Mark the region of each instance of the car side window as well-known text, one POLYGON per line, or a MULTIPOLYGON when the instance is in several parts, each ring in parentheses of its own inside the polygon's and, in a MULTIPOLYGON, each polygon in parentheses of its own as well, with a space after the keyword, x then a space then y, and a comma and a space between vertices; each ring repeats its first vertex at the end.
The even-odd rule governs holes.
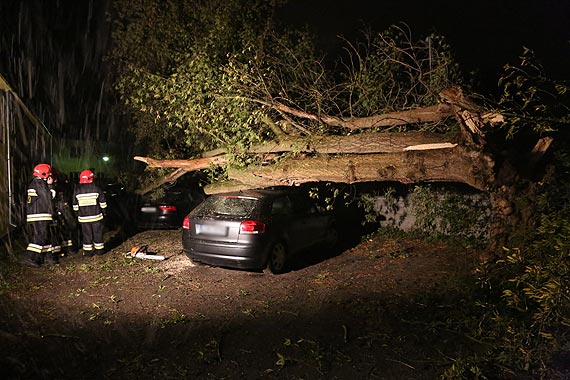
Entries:
POLYGON ((317 212, 315 205, 311 202, 309 198, 300 195, 296 195, 292 197, 293 201, 293 208, 296 214, 309 214, 317 212))
POLYGON ((281 197, 274 200, 272 206, 271 213, 273 216, 280 215, 288 215, 292 214, 293 210, 291 202, 289 198, 285 196, 286 197, 281 197))

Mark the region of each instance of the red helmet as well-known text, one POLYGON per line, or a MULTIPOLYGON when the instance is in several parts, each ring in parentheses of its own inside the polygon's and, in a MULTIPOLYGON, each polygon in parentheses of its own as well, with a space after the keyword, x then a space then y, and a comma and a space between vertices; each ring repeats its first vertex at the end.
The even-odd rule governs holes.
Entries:
POLYGON ((51 172, 51 165, 42 163, 35 166, 33 171, 33 175, 36 177, 44 179, 48 178, 52 173, 51 172))
POLYGON ((94 174, 92 171, 88 170, 83 170, 80 174, 79 179, 79 183, 82 184, 91 183, 93 182, 94 174))

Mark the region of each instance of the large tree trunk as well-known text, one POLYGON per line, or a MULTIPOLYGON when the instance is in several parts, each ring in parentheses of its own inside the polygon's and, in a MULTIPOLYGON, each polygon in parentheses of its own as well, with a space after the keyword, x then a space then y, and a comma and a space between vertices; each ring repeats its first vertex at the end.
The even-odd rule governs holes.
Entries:
MULTIPOLYGON (((295 158, 282 158, 275 163, 264 166, 252 166, 242 170, 229 169, 228 174, 233 181, 216 184, 206 187, 206 191, 210 193, 239 189, 280 185, 297 185, 302 183, 323 181, 352 183, 374 181, 397 181, 405 183, 442 181, 465 183, 477 189, 486 189, 493 180, 492 161, 489 157, 478 151, 465 149, 457 144, 461 136, 448 136, 431 133, 362 133, 348 136, 321 136, 317 138, 286 138, 274 143, 270 142, 251 147, 250 153, 264 155, 266 162, 269 153, 296 152, 302 156, 295 158)), ((145 157, 135 157, 135 159, 147 163, 148 167, 177 168, 177 172, 169 178, 177 177, 185 172, 205 169, 213 165, 222 165, 227 162, 223 155, 219 156, 189 160, 156 160, 145 157)))
POLYGON ((397 181, 405 184, 427 182, 453 182, 464 183, 480 190, 487 190, 493 181, 492 161, 483 154, 467 151, 460 147, 444 149, 404 151, 382 154, 352 155, 331 157, 325 156, 283 159, 274 165, 255 167, 239 170, 229 170, 228 175, 233 182, 207 186, 204 190, 208 193, 224 192, 229 190, 284 185, 297 185, 309 182, 327 182, 350 183, 384 181, 397 181))
POLYGON ((442 144, 458 144, 461 140, 462 135, 455 135, 449 136, 435 133, 421 132, 397 133, 381 132, 383 133, 361 133, 345 136, 332 136, 298 137, 288 136, 279 138, 279 140, 256 145, 250 148, 249 153, 269 153, 296 152, 330 154, 357 154, 380 153, 401 152, 407 149, 410 150, 417 146, 425 146, 430 145, 438 147, 442 144))

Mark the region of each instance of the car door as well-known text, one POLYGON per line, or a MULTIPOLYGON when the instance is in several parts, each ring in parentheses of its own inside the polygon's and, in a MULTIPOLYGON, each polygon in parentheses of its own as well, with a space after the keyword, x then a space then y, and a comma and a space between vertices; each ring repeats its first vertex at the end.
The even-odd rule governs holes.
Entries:
POLYGON ((321 242, 324 236, 327 226, 327 221, 325 216, 317 210, 315 205, 308 196, 301 194, 294 194, 290 196, 293 209, 293 220, 292 225, 295 230, 296 242, 296 249, 298 250, 307 248, 321 242))
POLYGON ((270 231, 272 243, 278 240, 284 240, 288 246, 290 250, 295 250, 296 246, 294 237, 297 229, 293 224, 294 220, 293 213, 293 208, 290 199, 285 195, 277 197, 271 201, 270 216, 271 214, 270 231))

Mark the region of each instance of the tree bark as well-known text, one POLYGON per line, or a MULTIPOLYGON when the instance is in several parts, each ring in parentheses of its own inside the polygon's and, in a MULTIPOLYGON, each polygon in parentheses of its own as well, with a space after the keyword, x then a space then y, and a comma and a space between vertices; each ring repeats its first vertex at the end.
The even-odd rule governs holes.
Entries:
POLYGON ((391 126, 390 127, 416 123, 439 122, 449 117, 453 117, 453 108, 449 105, 443 103, 431 106, 403 111, 393 112, 385 114, 366 117, 359 117, 343 118, 324 115, 317 115, 298 110, 279 103, 272 103, 272 106, 281 111, 294 116, 310 120, 319 121, 332 127, 341 127, 353 130, 391 126))
POLYGON ((292 186, 310 182, 327 182, 350 183, 381 181, 395 181, 407 184, 425 182, 448 182, 465 183, 478 190, 488 190, 493 181, 493 163, 490 158, 481 153, 467 151, 459 146, 445 149, 397 152, 384 154, 351 155, 331 157, 326 156, 284 159, 273 165, 228 170, 228 177, 233 180, 205 188, 206 193, 211 194, 239 189, 278 186, 292 186))
POLYGON ((280 138, 279 141, 268 142, 254 146, 248 151, 251 153, 269 153, 292 152, 318 153, 325 154, 359 154, 399 152, 414 146, 429 144, 458 143, 461 136, 457 135, 453 135, 449 136, 435 133, 421 132, 397 133, 381 132, 383 133, 362 133, 346 136, 289 137, 280 138))
POLYGON ((137 190, 136 193, 139 194, 145 194, 150 192, 160 186, 166 184, 171 183, 175 181, 180 177, 188 172, 183 169, 178 169, 173 172, 163 177, 156 181, 149 184, 143 188, 137 190))
MULTIPOLYGON (((479 190, 486 190, 493 181, 493 162, 491 158, 476 150, 468 150, 453 141, 459 141, 461 136, 447 136, 439 134, 415 132, 417 133, 363 133, 347 136, 322 136, 318 138, 287 138, 275 143, 265 143, 252 147, 249 153, 262 154, 273 159, 277 153, 290 152, 302 153, 303 157, 291 158, 282 158, 276 163, 239 170, 228 168, 228 175, 231 181, 206 186, 205 191, 210 194, 234 190, 284 185, 298 185, 302 183, 322 181, 352 183, 374 181, 395 181, 407 184, 417 182, 458 182, 467 184, 479 190)), ((135 159, 147 163, 149 167, 178 168, 177 177, 186 172, 206 169, 214 165, 224 165, 227 161, 224 155, 188 160, 157 160, 146 157, 135 157, 135 159)), ((157 186, 155 182, 140 191, 144 194, 157 186)))
POLYGON ((213 165, 216 166, 222 165, 226 163, 226 160, 222 157, 209 157, 187 160, 159 160, 147 157, 134 156, 134 159, 146 163, 148 167, 161 168, 178 168, 182 169, 186 171, 193 171, 206 169, 213 165))

